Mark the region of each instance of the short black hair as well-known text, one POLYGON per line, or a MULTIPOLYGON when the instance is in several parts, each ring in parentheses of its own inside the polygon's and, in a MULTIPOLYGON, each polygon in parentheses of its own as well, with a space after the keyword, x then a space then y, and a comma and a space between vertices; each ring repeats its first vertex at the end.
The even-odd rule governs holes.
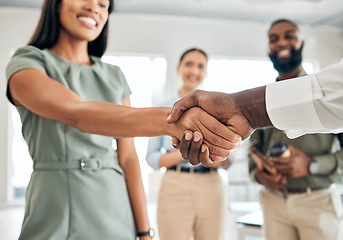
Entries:
POLYGON ((279 23, 285 22, 288 23, 292 25, 297 29, 299 29, 297 24, 294 22, 290 20, 286 19, 279 19, 274 21, 273 21, 270 26, 269 30, 275 25, 279 23))
POLYGON ((206 52, 201 49, 197 48, 191 48, 187 50, 181 55, 179 62, 179 64, 180 64, 186 55, 191 52, 196 51, 197 51, 203 54, 206 58, 208 61, 208 57, 206 53, 206 52))
MULTIPOLYGON (((36 47, 40 49, 49 48, 53 47, 56 43, 58 39, 61 25, 60 25, 58 9, 61 2, 61 0, 45 0, 43 4, 40 19, 37 26, 35 31, 30 40, 28 44, 36 47)), ((107 45, 108 33, 108 19, 99 36, 93 41, 88 43, 88 54, 94 56, 101 57, 104 53, 106 49, 107 45)), ((113 11, 114 5, 113 0, 109 0, 110 4, 108 10, 108 15, 113 11)))

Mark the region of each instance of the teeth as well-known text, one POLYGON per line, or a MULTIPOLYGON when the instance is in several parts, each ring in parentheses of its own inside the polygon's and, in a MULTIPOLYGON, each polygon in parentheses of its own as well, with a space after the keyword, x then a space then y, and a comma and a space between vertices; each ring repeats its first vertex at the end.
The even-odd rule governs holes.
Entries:
POLYGON ((290 51, 288 50, 283 50, 279 51, 278 55, 281 56, 286 56, 290 55, 290 51))
POLYGON ((80 20, 88 24, 95 26, 96 25, 96 21, 92 18, 88 17, 79 17, 80 20))

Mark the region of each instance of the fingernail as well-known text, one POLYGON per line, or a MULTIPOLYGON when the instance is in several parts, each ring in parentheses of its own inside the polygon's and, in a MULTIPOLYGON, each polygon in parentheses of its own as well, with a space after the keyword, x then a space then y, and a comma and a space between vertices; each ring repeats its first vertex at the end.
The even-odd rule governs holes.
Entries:
POLYGON ((194 140, 193 138, 194 142, 199 142, 201 138, 200 137, 199 135, 194 135, 194 140))
POLYGON ((172 140, 172 144, 173 146, 177 146, 178 144, 179 143, 175 142, 177 140, 173 139, 172 140))
POLYGON ((185 136, 186 141, 187 140, 191 140, 192 138, 192 134, 191 134, 187 132, 185 136))
POLYGON ((237 152, 237 148, 230 150, 230 155, 236 152, 237 152))
POLYGON ((203 145, 202 144, 201 151, 203 154, 206 150, 206 147, 203 145))
POLYGON ((237 135, 235 135, 234 140, 233 138, 234 142, 241 142, 242 140, 241 136, 237 135))

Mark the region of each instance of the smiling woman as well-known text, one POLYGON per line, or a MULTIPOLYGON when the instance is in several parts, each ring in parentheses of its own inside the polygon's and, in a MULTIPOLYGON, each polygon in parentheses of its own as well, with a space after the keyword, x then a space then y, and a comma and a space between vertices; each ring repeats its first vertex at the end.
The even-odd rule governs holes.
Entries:
POLYGON ((7 96, 10 102, 16 106, 21 118, 23 135, 34 163, 30 182, 27 189, 25 217, 19 239, 81 239, 85 240, 104 239, 133 240, 138 235, 145 240, 153 238, 148 235, 150 227, 147 215, 146 203, 138 160, 132 136, 145 136, 168 135, 181 139, 186 130, 202 132, 213 156, 226 156, 240 144, 238 136, 205 112, 197 108, 191 109, 178 123, 169 125, 166 120, 171 108, 131 108, 129 98, 131 91, 124 76, 119 68, 102 62, 100 58, 104 53, 107 44, 108 16, 113 8, 113 1, 103 0, 46 0, 43 5, 41 18, 34 34, 28 45, 16 51, 6 69, 6 77, 8 81, 7 96), (117 150, 113 151, 112 144, 113 136, 117 143, 117 150), (208 130, 216 125, 216 131, 208 130))

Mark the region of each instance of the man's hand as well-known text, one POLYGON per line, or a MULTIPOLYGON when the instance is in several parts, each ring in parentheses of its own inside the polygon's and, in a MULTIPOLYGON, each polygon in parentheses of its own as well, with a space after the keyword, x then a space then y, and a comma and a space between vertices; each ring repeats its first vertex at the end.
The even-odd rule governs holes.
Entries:
POLYGON ((200 108, 195 107, 190 109, 184 113, 178 121, 174 124, 176 128, 175 134, 175 138, 182 139, 180 147, 183 158, 188 159, 189 155, 197 160, 190 163, 195 164, 199 164, 199 150, 203 143, 206 144, 206 149, 203 153, 207 161, 211 164, 215 161, 222 161, 232 154, 233 150, 241 146, 241 137, 233 132, 226 126, 221 123, 215 118, 200 108), (188 151, 189 143, 192 143, 194 148, 196 148, 196 152, 192 152, 188 151), (193 132, 196 132, 194 139, 193 137, 193 132), (189 132, 185 134, 184 133, 187 129, 189 132))
POLYGON ((257 168, 255 174, 255 180, 259 183, 271 189, 276 190, 281 190, 285 189, 287 184, 287 180, 285 176, 281 175, 282 174, 271 175, 267 173, 262 169, 261 168, 257 168))
MULTIPOLYGON (((272 126, 266 110, 265 97, 265 87, 261 87, 232 94, 228 94, 216 92, 210 92, 198 90, 191 93, 174 104, 171 114, 168 118, 168 123, 175 123, 188 109, 196 106, 200 107, 224 124, 244 139, 250 136, 256 128, 268 126, 272 126)), ((202 138, 198 141, 192 141, 192 134, 187 138, 182 138, 181 142, 173 138, 174 146, 179 149, 185 159, 190 161, 193 164, 198 164, 199 162, 206 166, 210 166, 213 162, 210 158, 210 152, 205 144, 202 144, 202 138)), ((193 139, 199 139, 198 137, 193 139)), ((225 158, 221 158, 223 161, 225 158)))
MULTIPOLYGON (((186 131, 181 141, 179 141, 176 137, 172 138, 172 143, 174 147, 180 151, 183 158, 189 161, 192 165, 196 165, 200 163, 207 167, 213 167, 213 165, 226 160, 228 156, 220 156, 211 154, 209 149, 207 145, 203 142, 203 138, 200 132, 196 131, 194 133, 190 131, 186 131)), ((242 142, 237 142, 236 148, 231 149, 227 152, 229 156, 236 152, 238 147, 242 146, 242 142)))
POLYGON ((301 151, 293 146, 289 144, 288 143, 288 147, 291 153, 291 156, 286 158, 272 157, 270 159, 274 164, 275 167, 279 173, 285 176, 288 176, 292 178, 297 178, 307 176, 309 175, 309 171, 308 169, 311 161, 310 157, 305 154, 301 151))
POLYGON ((229 158, 226 158, 224 161, 216 162, 210 167, 215 168, 221 168, 225 170, 227 170, 231 165, 231 161, 230 163, 229 158))
POLYGON ((254 130, 247 119, 237 107, 234 99, 233 94, 228 94, 216 92, 211 92, 196 90, 180 100, 175 103, 170 116, 167 122, 172 123, 176 122, 187 109, 194 107, 200 107, 220 121, 222 123, 226 125, 234 132, 240 135, 244 139, 250 136, 254 130))

